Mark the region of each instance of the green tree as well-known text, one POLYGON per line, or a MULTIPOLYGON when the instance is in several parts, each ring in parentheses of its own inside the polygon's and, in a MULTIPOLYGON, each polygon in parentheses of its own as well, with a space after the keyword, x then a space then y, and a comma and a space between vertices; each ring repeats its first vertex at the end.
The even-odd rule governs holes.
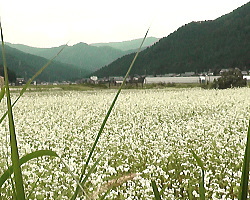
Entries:
POLYGON ((213 86, 215 88, 222 89, 238 87, 243 87, 247 85, 247 83, 246 79, 243 79, 243 76, 241 72, 238 68, 234 69, 229 69, 229 70, 222 73, 221 77, 214 81, 213 86))

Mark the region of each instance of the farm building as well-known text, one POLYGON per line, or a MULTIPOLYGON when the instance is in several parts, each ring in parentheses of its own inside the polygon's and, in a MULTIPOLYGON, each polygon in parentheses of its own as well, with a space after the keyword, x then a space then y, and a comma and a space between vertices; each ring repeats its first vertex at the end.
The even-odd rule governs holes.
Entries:
POLYGON ((16 78, 16 82, 15 85, 17 85, 17 86, 25 84, 25 82, 24 78, 16 78))

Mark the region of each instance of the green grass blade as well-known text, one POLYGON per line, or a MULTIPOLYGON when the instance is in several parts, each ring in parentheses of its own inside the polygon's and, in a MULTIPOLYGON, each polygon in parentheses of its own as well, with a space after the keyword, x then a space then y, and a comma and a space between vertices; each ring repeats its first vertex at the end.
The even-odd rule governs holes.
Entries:
POLYGON ((51 59, 38 71, 36 73, 30 80, 29 78, 29 81, 25 84, 20 93, 20 96, 22 96, 25 91, 26 91, 28 87, 34 79, 42 73, 53 61, 63 50, 67 45, 68 44, 64 45, 56 55, 51 59))
MULTIPOLYGON (((56 152, 49 150, 40 150, 36 151, 26 155, 20 159, 20 166, 25 163, 32 159, 44 156, 46 156, 59 157, 56 152)), ((8 179, 13 172, 13 165, 9 167, 4 173, 4 174, 1 175, 0 180, 0 187, 2 187, 2 186, 7 179, 8 179)))
POLYGON ((5 87, 4 85, 1 89, 0 96, 0 103, 3 98, 5 93, 5 87))
POLYGON ((27 199, 30 199, 30 197, 34 191, 37 186, 38 182, 40 178, 39 176, 33 186, 29 192, 28 196, 27 194, 27 199))
POLYGON ((61 157, 59 157, 61 162, 62 162, 68 171, 71 175, 72 177, 76 182, 79 187, 82 191, 84 194, 85 192, 82 186, 73 173, 70 169, 70 167, 65 163, 61 157))
POLYGON ((13 180, 11 177, 10 182, 12 190, 12 196, 13 200, 16 200, 17 198, 14 184, 13 180))
POLYGON ((161 197, 159 192, 155 181, 153 180, 151 180, 151 183, 155 198, 155 200, 161 200, 161 197))
POLYGON ((102 159, 105 154, 104 152, 96 161, 89 171, 88 172, 84 178, 81 183, 83 186, 85 184, 87 180, 96 168, 96 167, 99 163, 101 159, 102 159))
POLYGON ((1 38, 2 44, 2 53, 4 69, 4 75, 6 91, 7 103, 8 112, 9 126, 10 139, 11 153, 11 158, 13 167, 14 175, 15 188, 17 197, 21 200, 25 199, 24 185, 23 182, 22 173, 19 161, 19 154, 18 149, 16 136, 15 132, 15 128, 13 114, 12 110, 10 94, 8 77, 7 66, 4 43, 2 26, 0 21, 1 38))
POLYGON ((199 185, 199 192, 200 198, 201 200, 205 200, 205 186, 204 188, 205 183, 204 178, 205 180, 205 172, 204 165, 202 161, 198 155, 197 157, 197 155, 192 149, 191 152, 196 161, 198 165, 201 169, 201 179, 199 185))
MULTIPOLYGON (((48 156, 55 157, 59 158, 60 160, 65 166, 70 173, 74 180, 76 181, 80 188, 84 192, 83 188, 82 188, 80 183, 75 177, 66 164, 57 153, 51 150, 39 150, 37 151, 36 151, 26 155, 20 159, 20 165, 22 165, 27 162, 31 160, 32 159, 44 156, 48 156)), ((11 177, 10 176, 13 172, 13 166, 10 166, 4 173, 0 178, 0 187, 2 187, 2 186, 7 179, 11 177)))
POLYGON ((198 155, 197 157, 197 155, 192 149, 191 152, 197 163, 199 167, 201 167, 204 171, 204 166, 202 161, 198 155))
POLYGON ((205 186, 204 178, 205 180, 205 174, 203 169, 201 169, 202 173, 201 182, 200 180, 199 187, 199 192, 200 198, 201 200, 205 200, 205 189, 204 184, 205 186))
POLYGON ((242 170, 241 182, 240 189, 239 200, 243 200, 247 199, 248 190, 249 172, 250 154, 250 121, 249 119, 249 124, 248 128, 247 139, 246 145, 244 158, 242 170))
MULTIPOLYGON (((94 142, 92 146, 91 150, 84 166, 80 176, 80 181, 82 181, 83 177, 85 174, 85 172, 91 159, 97 144, 105 126, 108 119, 115 104, 122 89, 126 82, 126 80, 137 58, 140 51, 149 31, 149 29, 148 29, 143 39, 141 44, 136 53, 124 78, 122 83, 115 96, 109 109, 106 114, 101 126, 94 142)), ((79 189, 77 186, 74 196, 73 195, 72 200, 76 199, 79 189)))

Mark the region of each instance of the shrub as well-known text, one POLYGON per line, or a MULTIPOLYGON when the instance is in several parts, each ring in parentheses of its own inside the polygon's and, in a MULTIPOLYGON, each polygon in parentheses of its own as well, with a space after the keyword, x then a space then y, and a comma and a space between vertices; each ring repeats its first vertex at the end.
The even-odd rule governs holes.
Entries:
POLYGON ((243 76, 240 70, 236 68, 234 69, 230 69, 227 71, 223 72, 221 77, 214 81, 212 85, 213 88, 224 89, 228 88, 243 87, 247 85, 247 83, 246 79, 243 79, 243 76))

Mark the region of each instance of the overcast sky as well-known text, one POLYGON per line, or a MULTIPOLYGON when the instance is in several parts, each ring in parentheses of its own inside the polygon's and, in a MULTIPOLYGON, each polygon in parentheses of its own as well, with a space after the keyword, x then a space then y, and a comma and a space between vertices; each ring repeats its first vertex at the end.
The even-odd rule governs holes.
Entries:
POLYGON ((41 47, 50 47, 62 45, 69 41, 69 46, 79 42, 84 42, 88 44, 102 42, 114 42, 142 38, 150 25, 149 36, 161 38, 168 35, 183 25, 193 21, 213 20, 232 11, 250 1, 248 0, 158 0, 149 1, 141 0, 72 0, 68 1, 64 0, 0 0, 0 13, 5 41, 13 43, 25 44, 30 46, 41 47))

